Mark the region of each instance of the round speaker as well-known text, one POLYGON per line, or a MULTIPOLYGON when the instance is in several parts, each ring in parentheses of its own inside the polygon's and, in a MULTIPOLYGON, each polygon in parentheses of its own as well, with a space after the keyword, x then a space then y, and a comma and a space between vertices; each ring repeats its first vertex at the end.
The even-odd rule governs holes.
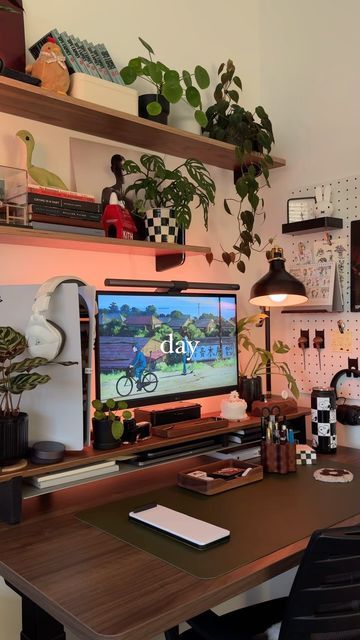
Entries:
POLYGON ((30 450, 30 459, 32 463, 37 464, 52 464, 60 462, 64 459, 65 447, 62 443, 49 441, 41 441, 43 442, 38 442, 33 445, 30 450))

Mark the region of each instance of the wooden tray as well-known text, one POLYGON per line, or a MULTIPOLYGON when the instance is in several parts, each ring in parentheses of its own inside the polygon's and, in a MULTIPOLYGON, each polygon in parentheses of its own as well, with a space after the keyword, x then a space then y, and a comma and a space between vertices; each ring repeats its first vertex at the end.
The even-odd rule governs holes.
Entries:
POLYGON ((210 418, 208 421, 201 419, 197 419, 166 424, 166 425, 152 427, 152 435, 167 438, 173 438, 185 435, 200 433, 223 427, 227 427, 229 422, 227 419, 218 418, 214 419, 210 418))
POLYGON ((263 469, 261 465, 251 463, 234 459, 221 460, 201 466, 193 467, 177 474, 177 484, 182 487, 188 489, 207 495, 213 495, 219 493, 251 483, 258 481, 263 479, 263 469), (200 478, 187 475, 191 472, 199 470, 209 473, 228 467, 235 467, 240 469, 253 468, 246 477, 236 477, 231 480, 226 480, 219 478, 214 479, 200 478))

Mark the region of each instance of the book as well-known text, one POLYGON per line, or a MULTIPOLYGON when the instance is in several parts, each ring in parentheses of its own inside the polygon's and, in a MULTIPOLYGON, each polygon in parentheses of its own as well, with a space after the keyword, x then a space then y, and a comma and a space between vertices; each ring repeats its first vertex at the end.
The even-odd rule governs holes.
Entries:
POLYGON ((99 476, 106 476, 119 472, 119 465, 115 463, 113 465, 103 468, 95 468, 81 471, 80 469, 75 473, 56 478, 51 477, 40 479, 36 477, 29 479, 30 483, 41 489, 65 484, 99 476))
POLYGON ((112 81, 118 84, 124 84, 119 71, 113 61, 105 45, 102 43, 100 44, 96 44, 95 47, 103 63, 108 70, 112 81))
POLYGON ((78 217, 70 212, 70 215, 61 215, 61 212, 57 212, 53 214, 29 211, 29 219, 34 222, 47 222, 51 224, 57 224, 77 226, 86 227, 84 228, 102 229, 101 223, 97 220, 89 220, 85 218, 78 217))
POLYGON ((55 38, 57 42, 61 48, 66 59, 66 62, 70 73, 80 71, 78 63, 76 59, 75 53, 68 42, 66 36, 66 32, 59 33, 55 30, 58 34, 55 38))
POLYGON ((79 226, 45 222, 35 221, 31 221, 31 228, 35 230, 44 231, 48 231, 56 233, 64 233, 105 237, 105 233, 104 230, 97 228, 79 226))
POLYGON ((91 58, 83 41, 78 38, 75 39, 78 48, 84 60, 87 70, 88 75, 90 75, 96 77, 98 76, 97 71, 96 73, 95 66, 91 58))
POLYGON ((85 48, 89 61, 90 59, 91 69, 92 69, 94 73, 93 75, 97 77, 101 77, 101 76, 97 67, 97 65, 91 53, 88 41, 83 39, 82 43, 85 48))
POLYGON ((90 202, 95 202, 95 197, 92 195, 80 193, 81 192, 69 191, 53 187, 45 187, 40 185, 30 184, 28 186, 28 193, 34 193, 48 195, 62 198, 73 199, 90 202))
POLYGON ((52 472, 45 474, 41 476, 37 476, 33 478, 40 482, 47 481, 47 480, 56 479, 87 472, 96 469, 104 469, 115 466, 116 462, 115 460, 110 460, 103 462, 85 465, 74 468, 66 469, 62 471, 56 472, 52 472))
POLYGON ((102 215, 102 204, 93 202, 82 201, 77 199, 70 199, 34 193, 28 193, 28 204, 35 205, 42 205, 59 209, 90 212, 102 215))
POLYGON ((112 81, 112 79, 109 72, 101 58, 94 44, 90 42, 85 41, 89 53, 93 60, 96 67, 98 73, 101 78, 108 81, 112 81))
POLYGON ((73 52, 79 72, 84 73, 89 73, 84 59, 79 47, 77 40, 74 36, 70 35, 63 31, 63 36, 69 46, 73 52))

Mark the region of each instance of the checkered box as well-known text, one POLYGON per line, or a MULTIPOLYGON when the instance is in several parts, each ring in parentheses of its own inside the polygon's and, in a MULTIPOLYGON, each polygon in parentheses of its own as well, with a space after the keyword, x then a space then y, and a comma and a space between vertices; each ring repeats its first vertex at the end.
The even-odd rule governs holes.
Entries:
POLYGON ((310 465, 315 463, 317 458, 316 452, 308 445, 296 445, 296 465, 310 465))

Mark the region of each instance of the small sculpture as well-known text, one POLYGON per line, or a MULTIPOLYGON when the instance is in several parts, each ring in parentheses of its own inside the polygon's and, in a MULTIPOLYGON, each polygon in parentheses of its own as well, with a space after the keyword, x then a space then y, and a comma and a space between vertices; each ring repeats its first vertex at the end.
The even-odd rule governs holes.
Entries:
POLYGON ((116 180, 115 184, 110 187, 104 188, 102 192, 101 200, 103 208, 110 203, 110 198, 112 193, 115 193, 119 201, 120 206, 123 202, 123 206, 129 211, 132 211, 133 208, 132 201, 124 195, 123 190, 124 181, 123 168, 122 164, 124 160, 123 156, 119 154, 114 154, 111 159, 111 170, 115 176, 116 180))
POLYGON ((60 47, 56 42, 54 38, 49 37, 47 42, 43 45, 40 51, 39 56, 34 63, 26 67, 26 72, 41 80, 41 87, 53 92, 65 95, 69 89, 70 81, 69 73, 66 65, 65 58, 60 47))
POLYGON ((245 400, 239 398, 239 393, 235 390, 230 393, 227 399, 221 401, 221 417, 230 420, 242 420, 247 418, 246 410, 247 408, 247 404, 245 400))
POLYGON ((327 216, 331 216, 334 212, 334 205, 331 201, 331 186, 327 184, 324 188, 324 193, 321 186, 317 186, 315 189, 315 193, 316 203, 314 207, 315 217, 327 216))
POLYGON ((27 169, 30 176, 37 184, 46 187, 54 187, 68 191, 69 190, 60 177, 44 168, 37 167, 32 164, 32 157, 35 144, 35 140, 30 132, 26 130, 21 130, 16 133, 16 136, 23 141, 26 146, 27 156, 27 169))

